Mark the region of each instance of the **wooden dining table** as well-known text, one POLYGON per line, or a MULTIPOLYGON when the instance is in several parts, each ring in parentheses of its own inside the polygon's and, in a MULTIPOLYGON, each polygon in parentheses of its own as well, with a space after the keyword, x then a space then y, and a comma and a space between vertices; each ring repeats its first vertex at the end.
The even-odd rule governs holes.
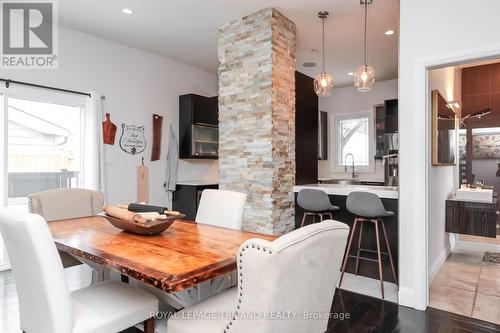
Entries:
POLYGON ((58 250, 66 252, 72 255, 104 266, 132 278, 170 293, 180 291, 216 277, 221 276, 236 269, 236 258, 240 245, 247 240, 253 238, 259 238, 272 241, 277 237, 273 236, 223 228, 182 220, 177 220, 164 232, 155 236, 142 236, 123 231, 113 226, 102 216, 87 217, 55 221, 48 223, 58 250))

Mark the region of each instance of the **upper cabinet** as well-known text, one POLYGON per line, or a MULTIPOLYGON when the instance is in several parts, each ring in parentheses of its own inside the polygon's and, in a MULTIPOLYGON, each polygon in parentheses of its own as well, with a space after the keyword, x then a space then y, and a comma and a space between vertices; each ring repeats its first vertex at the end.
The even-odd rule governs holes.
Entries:
POLYGON ((383 156, 397 150, 394 140, 398 132, 398 99, 392 99, 390 100, 385 100, 383 104, 378 105, 375 107, 376 113, 376 159, 382 159, 383 156))
POLYGON ((314 90, 314 79, 306 75, 299 72, 295 72, 295 102, 296 106, 295 115, 295 147, 296 169, 296 185, 310 184, 318 182, 318 116, 318 97, 314 90))
POLYGON ((193 122, 194 124, 214 126, 218 127, 218 96, 211 97, 207 97, 191 94, 190 93, 190 97, 193 101, 193 110, 192 108, 193 122))
POLYGON ((218 141, 219 137, 218 124, 218 97, 207 97, 194 94, 187 94, 179 97, 179 157, 182 159, 218 159, 218 141))
POLYGON ((385 132, 388 133, 398 133, 398 99, 393 99, 389 100, 386 100, 384 104, 385 104, 386 119, 385 120, 385 132))

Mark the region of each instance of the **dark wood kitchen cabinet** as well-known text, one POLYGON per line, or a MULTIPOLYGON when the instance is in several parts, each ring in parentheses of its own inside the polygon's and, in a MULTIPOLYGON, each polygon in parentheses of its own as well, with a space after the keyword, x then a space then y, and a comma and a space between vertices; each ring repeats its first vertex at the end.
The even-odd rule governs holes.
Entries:
POLYGON ((496 223, 498 211, 498 207, 496 198, 492 203, 483 202, 465 201, 450 199, 446 201, 446 232, 468 235, 472 235, 485 237, 496 238, 496 223))
POLYGON ((179 97, 179 159, 218 159, 218 97, 207 97, 194 94, 187 94, 179 97))
MULTIPOLYGON (((398 276, 398 241, 398 199, 386 198, 381 198, 383 204, 386 210, 392 211, 396 215, 384 219, 384 223, 389 241, 394 261, 396 273, 398 276)), ((354 224, 355 216, 348 211, 346 207, 347 196, 343 195, 328 195, 331 203, 341 209, 334 213, 333 219, 345 223, 352 229, 354 224)), ((376 244, 376 235, 374 226, 370 223, 364 223, 363 230, 362 247, 374 251, 377 249, 376 244)), ((359 275, 371 278, 378 279, 379 277, 378 267, 376 263, 362 260, 359 269, 359 275)), ((383 280, 388 282, 395 283, 389 262, 386 257, 382 262, 383 276, 383 280)), ((297 203, 297 197, 298 193, 295 193, 295 225, 296 229, 300 228, 301 223, 304 211, 297 203)), ((355 260, 349 260, 346 267, 346 272, 351 273, 355 273, 355 260)), ((358 246, 359 228, 356 228, 353 247, 358 246)), ((387 253, 385 243, 382 237, 380 245, 382 251, 387 253)), ((306 220, 306 224, 313 223, 311 216, 306 220)), ((376 255, 368 252, 367 256, 376 259, 376 255)))
POLYGON ((194 221, 197 213, 197 211, 203 190, 208 189, 217 189, 220 187, 216 184, 178 184, 174 193, 173 198, 173 210, 181 212, 186 215, 185 219, 189 220, 194 221))
POLYGON ((295 136, 296 146, 295 150, 296 156, 296 185, 318 183, 318 130, 319 114, 318 97, 314 90, 314 79, 299 72, 295 72, 296 102, 296 107, 295 136))
POLYGON ((389 100, 384 101, 386 117, 385 118, 385 133, 398 133, 398 99, 393 99, 389 100))

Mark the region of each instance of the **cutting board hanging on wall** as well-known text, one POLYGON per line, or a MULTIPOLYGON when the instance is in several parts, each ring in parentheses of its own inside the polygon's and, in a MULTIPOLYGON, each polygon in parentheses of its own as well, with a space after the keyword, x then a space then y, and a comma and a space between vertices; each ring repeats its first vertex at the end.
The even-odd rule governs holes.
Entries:
POLYGON ((137 202, 145 202, 145 203, 149 202, 149 169, 144 163, 144 158, 142 158, 142 163, 137 168, 137 202))
POLYGON ((153 114, 153 141, 152 148, 151 161, 155 161, 160 159, 161 147, 162 126, 163 118, 162 116, 155 114, 153 114))

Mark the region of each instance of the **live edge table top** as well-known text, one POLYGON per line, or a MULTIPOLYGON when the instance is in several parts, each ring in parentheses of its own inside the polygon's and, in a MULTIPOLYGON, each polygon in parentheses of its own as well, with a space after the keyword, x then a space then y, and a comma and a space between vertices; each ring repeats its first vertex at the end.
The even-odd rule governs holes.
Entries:
POLYGON ((177 220, 164 232, 156 236, 143 236, 125 232, 111 225, 104 217, 98 216, 56 221, 48 223, 58 249, 71 254, 102 265, 167 292, 177 292, 236 269, 236 258, 240 245, 245 241, 252 238, 260 238, 272 241, 277 237, 266 235, 239 231, 211 226, 187 221, 177 220))

